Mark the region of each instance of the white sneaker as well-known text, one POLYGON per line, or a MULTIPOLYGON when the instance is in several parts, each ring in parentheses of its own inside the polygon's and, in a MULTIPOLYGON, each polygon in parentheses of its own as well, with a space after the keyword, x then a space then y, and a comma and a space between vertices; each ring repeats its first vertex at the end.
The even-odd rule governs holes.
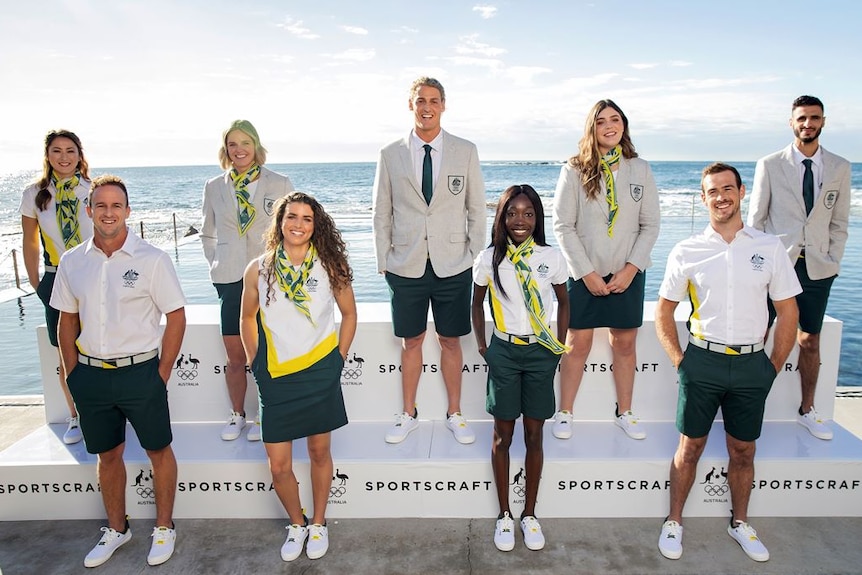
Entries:
POLYGON ((306 554, 309 559, 317 559, 322 557, 326 554, 329 545, 328 530, 325 525, 313 524, 308 527, 308 541, 306 547, 306 554))
POLYGON ((553 436, 559 439, 569 439, 572 435, 572 429, 573 415, 570 411, 562 410, 555 413, 552 428, 553 436))
POLYGON ((455 412, 447 418, 446 424, 447 428, 451 430, 456 440, 462 444, 472 444, 475 440, 475 435, 471 428, 468 425, 466 420, 460 412, 455 412))
POLYGON ((154 527, 152 535, 152 542, 150 551, 147 558, 147 562, 150 566, 154 566, 162 564, 169 560, 174 551, 176 537, 176 533, 175 529, 164 527, 154 527))
POLYGON ((77 417, 71 417, 67 419, 68 423, 68 427, 63 436, 63 442, 66 444, 75 444, 81 441, 83 438, 79 423, 79 418, 77 417))
POLYGON ((682 544, 683 526, 676 521, 668 520, 663 523, 660 537, 658 543, 658 547, 661 553, 665 558, 675 560, 681 558, 683 551, 682 544))
POLYGON ((405 412, 396 415, 395 423, 387 432, 385 436, 385 442, 394 444, 399 443, 406 439, 407 435, 418 427, 418 421, 412 416, 405 412))
POLYGON ((495 529, 494 540, 495 546, 501 551, 511 551, 515 547, 514 522, 508 512, 505 512, 503 517, 497 520, 495 529))
POLYGON ((809 412, 801 415, 797 415, 797 422, 804 427, 815 437, 822 440, 831 440, 833 437, 833 432, 823 421, 813 407, 812 407, 809 412))
POLYGON ((246 423, 246 417, 237 412, 231 412, 230 416, 226 424, 221 431, 221 440, 230 441, 237 439, 240 435, 246 423))
POLYGON ((521 519, 521 527, 526 547, 531 550, 541 550, 545 545, 545 539, 540 524, 534 516, 526 516, 521 519))
POLYGON ((94 548, 87 554, 84 560, 84 566, 90 568, 99 566, 108 561, 116 550, 131 539, 132 534, 127 521, 125 533, 121 533, 109 527, 101 527, 103 534, 101 538, 94 548))
POLYGON ((727 528, 728 533, 741 547, 747 556, 755 561, 764 562, 769 559, 769 553, 757 536, 756 530, 746 522, 738 521, 735 527, 733 525, 734 520, 731 518, 731 523, 727 528))
POLYGON ((630 410, 618 415, 615 419, 615 424, 619 427, 632 439, 641 440, 646 438, 646 432, 641 426, 637 417, 630 410))
POLYGON ((303 546, 308 535, 308 527, 296 524, 293 524, 286 527, 288 534, 286 539, 281 548, 281 558, 287 562, 292 561, 298 558, 302 552, 303 546))
POLYGON ((253 422, 251 427, 247 434, 247 440, 253 442, 261 440, 261 429, 259 421, 256 418, 253 422))

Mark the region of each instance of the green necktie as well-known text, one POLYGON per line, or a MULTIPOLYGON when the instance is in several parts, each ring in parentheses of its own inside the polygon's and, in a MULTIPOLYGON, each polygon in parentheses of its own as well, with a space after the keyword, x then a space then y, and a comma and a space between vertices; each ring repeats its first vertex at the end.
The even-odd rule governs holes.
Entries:
POLYGON ((814 200, 814 181, 812 167, 812 159, 804 159, 803 162, 805 170, 804 170, 802 186, 803 190, 803 197, 807 216, 813 208, 814 200))
POLYGON ((429 144, 423 145, 425 152, 423 163, 422 182, 422 192, 427 204, 430 204, 433 193, 433 171, 431 157, 431 152, 432 148, 429 144))

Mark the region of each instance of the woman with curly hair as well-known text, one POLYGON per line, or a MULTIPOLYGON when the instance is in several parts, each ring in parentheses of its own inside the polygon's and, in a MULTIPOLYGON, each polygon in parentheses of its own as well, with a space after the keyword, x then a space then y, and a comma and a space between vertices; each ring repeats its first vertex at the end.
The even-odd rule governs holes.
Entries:
MULTIPOLYGON (((49 341, 54 347, 58 347, 57 330, 60 312, 49 305, 57 268, 61 255, 69 249, 89 239, 93 234, 92 220, 85 211, 90 185, 88 167, 80 140, 76 134, 67 130, 52 130, 45 136, 44 147, 43 169, 40 179, 24 190, 19 211, 22 217, 24 263, 30 284, 44 305, 49 341), (44 275, 39 278, 39 264, 40 244, 43 252, 44 275)), ((59 364, 59 379, 70 413, 69 424, 62 440, 67 444, 74 444, 82 440, 77 411, 65 381, 65 371, 61 360, 59 364)))
POLYGON ((274 488, 291 521, 281 555, 284 562, 298 558, 307 539, 306 555, 311 559, 321 558, 329 549, 325 513, 333 472, 331 452, 331 431, 347 424, 347 418, 340 382, 341 371, 356 330, 357 316, 352 282, 353 276, 347 257, 346 246, 334 222, 315 198, 300 192, 294 192, 275 202, 274 218, 267 234, 264 254, 250 263, 245 271, 240 320, 240 333, 247 360, 258 383, 262 438, 267 452, 274 488), (304 514, 292 465, 292 441, 303 437, 307 438, 313 501, 313 517, 310 525, 304 514), (343 319, 336 333, 334 318, 336 304, 343 319))
POLYGON ((631 439, 642 439, 647 436, 632 410, 636 357, 636 340, 638 329, 642 324, 645 287, 645 269, 651 265, 650 254, 659 234, 660 209, 657 190, 649 164, 638 156, 630 136, 628 119, 618 105, 608 99, 598 101, 589 112, 578 152, 562 167, 555 193, 553 210, 554 232, 568 264, 570 276, 567 286, 571 313, 566 344, 572 348, 561 361, 559 410, 556 414, 552 430, 555 437, 567 440, 572 434, 573 406, 584 372, 584 366, 591 350, 594 328, 608 327, 617 404, 614 421, 631 439))

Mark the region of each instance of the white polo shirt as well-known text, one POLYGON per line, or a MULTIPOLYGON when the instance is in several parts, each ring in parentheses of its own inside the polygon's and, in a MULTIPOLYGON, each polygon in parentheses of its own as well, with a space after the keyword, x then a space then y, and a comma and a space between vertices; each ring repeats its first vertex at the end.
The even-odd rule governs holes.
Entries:
MULTIPOLYGON (((36 199, 39 189, 35 184, 28 187, 23 193, 18 212, 23 216, 37 220, 43 248, 43 265, 57 266, 62 255, 66 250, 57 220, 57 211, 55 199, 57 191, 53 183, 49 183, 48 188, 51 195, 45 209, 40 211, 36 204, 36 199)), ((93 226, 92 221, 85 208, 87 204, 90 184, 89 180, 81 179, 75 190, 75 194, 79 201, 77 217, 82 243, 93 236, 93 226)))
POLYGON ((174 266, 166 253, 141 239, 130 230, 123 246, 109 257, 95 246, 92 239, 66 252, 61 259, 51 299, 51 306, 63 312, 80 314, 81 332, 76 342, 80 352, 89 356, 107 359, 129 356, 157 349, 161 342, 160 322, 162 315, 184 307, 186 302, 174 266))
MULTIPOLYGON (((491 311, 495 327, 501 331, 514 335, 528 335, 533 333, 521 285, 516 276, 514 266, 508 258, 504 258, 499 265, 499 277, 506 296, 498 293, 493 276, 493 247, 481 251, 473 264, 473 280, 476 285, 489 287, 491 302, 491 311)), ((553 285, 565 284, 568 278, 568 271, 566 261, 560 250, 556 247, 536 245, 533 253, 528 260, 534 278, 538 285, 546 315, 545 319, 548 324, 555 318, 551 316, 554 298, 553 285)))
POLYGON ((768 323, 767 295, 777 301, 793 297, 802 291, 793 267, 779 238, 745 225, 729 245, 710 225, 700 234, 679 242, 673 249, 668 257, 665 275, 658 294, 668 300, 678 302, 688 296, 692 305, 692 313, 689 319, 689 328, 693 336, 727 345, 746 345, 762 342, 768 323))

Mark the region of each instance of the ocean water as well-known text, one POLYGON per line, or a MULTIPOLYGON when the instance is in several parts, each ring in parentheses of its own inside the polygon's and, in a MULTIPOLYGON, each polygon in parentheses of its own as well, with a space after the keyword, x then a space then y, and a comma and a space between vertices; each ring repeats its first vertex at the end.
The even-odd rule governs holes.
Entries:
MULTIPOLYGON (((214 166, 153 167, 93 169, 90 174, 116 173, 128 184, 132 211, 129 225, 172 256, 189 303, 216 303, 217 298, 209 279, 199 240, 195 235, 184 237, 189 228, 200 229, 203 184, 221 171, 214 166)), ((267 164, 270 169, 289 175, 296 189, 315 195, 334 217, 348 243, 357 300, 368 302, 387 301, 386 282, 376 273, 371 228, 371 193, 375 167, 374 163, 331 163, 327 164, 267 164)), ((707 162, 651 162, 660 197, 662 216, 661 233, 652 254, 653 266, 647 272, 646 299, 655 301, 667 256, 674 243, 702 229, 707 223, 707 214, 699 199, 700 171, 707 162)), ((853 165, 850 235, 840 276, 834 284, 826 313, 844 322, 838 384, 849 386, 862 385, 862 315, 855 313, 855 293, 862 284, 862 163, 853 165)), ((34 328, 44 321, 42 306, 35 295, 0 303, 0 374, 0 395, 42 393, 34 328)), ((537 189, 546 207, 546 228, 552 244, 550 208, 561 162, 483 162, 482 168, 487 190, 489 229, 499 194, 509 185, 527 183, 537 189)), ((20 254, 21 236, 18 208, 22 191, 37 174, 34 170, 0 175, 0 289, 15 286, 11 250, 17 249, 20 274, 26 279, 20 254)), ((754 162, 735 162, 746 184, 752 185, 754 162)))

